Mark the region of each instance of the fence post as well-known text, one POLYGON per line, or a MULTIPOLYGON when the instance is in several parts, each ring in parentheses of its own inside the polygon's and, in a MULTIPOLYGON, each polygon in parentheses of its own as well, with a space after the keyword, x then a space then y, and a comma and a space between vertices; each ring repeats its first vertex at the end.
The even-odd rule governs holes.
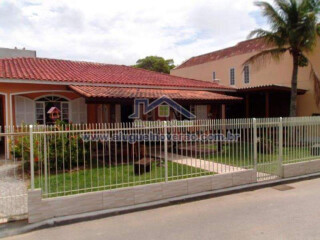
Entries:
POLYGON ((44 156, 44 169, 45 185, 45 193, 48 193, 48 178, 47 174, 48 170, 47 163, 47 143, 46 132, 47 128, 45 126, 44 139, 44 154, 43 152, 44 156))
POLYGON ((164 151, 165 163, 165 182, 168 182, 168 146, 167 129, 167 121, 164 121, 164 149, 165 153, 164 151))
POLYGON ((35 187, 34 184, 34 149, 33 145, 34 147, 33 140, 33 126, 31 125, 29 126, 30 140, 30 163, 31 179, 31 188, 33 191, 35 187))
POLYGON ((257 170, 257 145, 258 141, 257 136, 257 127, 256 118, 253 118, 253 149, 254 147, 253 151, 254 165, 254 169, 257 170))
POLYGON ((283 161, 283 121, 282 117, 280 117, 279 122, 279 177, 281 177, 282 179, 283 175, 282 167, 283 161))
MULTIPOLYGON (((9 137, 10 136, 6 135, 5 139, 6 147, 5 156, 5 160, 9 160, 10 156, 10 148, 9 137)), ((7 125, 5 128, 4 126, 4 132, 7 134, 11 131, 11 127, 9 130, 7 125)))

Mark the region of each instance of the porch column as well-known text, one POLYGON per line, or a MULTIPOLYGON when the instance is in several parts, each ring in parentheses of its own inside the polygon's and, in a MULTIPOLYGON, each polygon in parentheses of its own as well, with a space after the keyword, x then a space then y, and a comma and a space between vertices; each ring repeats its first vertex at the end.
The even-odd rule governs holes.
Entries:
POLYGON ((265 117, 267 117, 268 119, 269 115, 269 92, 266 92, 265 95, 265 117))
POLYGON ((226 119, 226 106, 227 105, 223 104, 221 106, 221 119, 226 119))

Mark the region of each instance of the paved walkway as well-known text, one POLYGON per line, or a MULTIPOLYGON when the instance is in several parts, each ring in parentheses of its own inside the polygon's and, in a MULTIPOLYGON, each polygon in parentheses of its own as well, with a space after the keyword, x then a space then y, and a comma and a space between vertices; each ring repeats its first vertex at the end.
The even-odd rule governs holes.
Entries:
MULTIPOLYGON (((206 171, 213 172, 220 174, 227 173, 237 172, 246 170, 246 169, 230 165, 219 163, 214 162, 190 157, 176 154, 168 153, 168 161, 170 161, 181 164, 193 167, 199 168, 206 171)), ((269 174, 268 173, 258 172, 257 175, 258 177, 258 181, 264 181, 273 180, 278 178, 278 176, 269 174)), ((165 153, 161 152, 151 156, 157 157, 162 156, 163 159, 165 153)))
POLYGON ((208 240, 215 239, 236 240, 257 239, 261 240, 268 239, 288 239, 292 240, 305 239, 320 239, 320 209, 319 205, 320 193, 319 189, 320 179, 315 179, 296 183, 235 194, 198 201, 127 214, 96 220, 41 230, 5 239, 7 240, 42 240, 69 239, 86 240, 90 239, 99 240, 121 240, 125 239, 136 240, 146 239, 151 240, 208 240))
MULTIPOLYGON (((210 172, 214 172, 219 174, 226 173, 241 171, 246 170, 242 168, 229 165, 218 163, 211 161, 203 160, 189 157, 176 154, 168 153, 168 160, 177 163, 185 165, 202 169, 210 172)), ((161 156, 164 156, 164 152, 163 155, 161 156)))

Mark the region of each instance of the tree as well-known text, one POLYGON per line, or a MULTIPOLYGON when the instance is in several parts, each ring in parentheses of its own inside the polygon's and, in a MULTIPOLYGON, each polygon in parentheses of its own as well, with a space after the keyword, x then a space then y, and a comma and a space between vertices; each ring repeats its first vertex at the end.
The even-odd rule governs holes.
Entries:
POLYGON ((271 59, 279 61, 282 56, 288 51, 292 57, 293 67, 291 82, 290 115, 292 117, 296 116, 297 87, 299 67, 307 67, 310 63, 310 77, 314 82, 316 97, 316 102, 319 107, 320 101, 320 83, 319 78, 306 54, 312 52, 316 46, 317 40, 320 35, 320 26, 317 22, 317 17, 320 12, 320 0, 274 0, 274 5, 261 1, 255 2, 255 5, 262 9, 263 16, 267 18, 270 26, 270 30, 258 29, 251 32, 248 38, 259 37, 271 47, 269 49, 262 51, 248 59, 243 65, 254 64, 260 65, 271 59))
POLYGON ((156 56, 148 56, 146 57, 138 60, 134 66, 134 67, 139 68, 141 68, 149 70, 158 72, 167 73, 169 74, 171 69, 172 69, 175 67, 173 59, 169 59, 165 60, 164 58, 156 56))

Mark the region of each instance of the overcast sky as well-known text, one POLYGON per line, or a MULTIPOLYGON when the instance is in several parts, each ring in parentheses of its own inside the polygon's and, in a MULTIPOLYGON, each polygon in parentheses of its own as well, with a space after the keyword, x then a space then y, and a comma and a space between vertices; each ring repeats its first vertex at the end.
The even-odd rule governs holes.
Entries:
POLYGON ((43 57, 130 65, 135 63, 137 59, 150 55, 156 55, 174 59, 177 64, 191 57, 233 45, 245 39, 250 31, 259 26, 263 27, 265 23, 258 8, 253 5, 253 0, 164 0, 158 1, 148 0, 27 0, 0 0, 0 46, 11 48, 15 47, 37 50, 38 57, 43 57))

